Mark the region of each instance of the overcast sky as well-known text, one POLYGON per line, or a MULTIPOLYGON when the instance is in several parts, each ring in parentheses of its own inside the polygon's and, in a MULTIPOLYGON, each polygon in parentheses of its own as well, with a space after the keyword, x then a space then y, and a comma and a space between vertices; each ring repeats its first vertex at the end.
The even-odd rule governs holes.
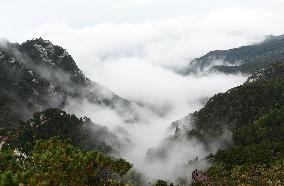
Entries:
MULTIPOLYGON (((272 27, 265 29, 260 33, 265 34, 273 33, 278 34, 283 32, 283 28, 279 28, 283 22, 284 0, 191 0, 24 0, 0 0, 0 7, 1 37, 6 37, 12 40, 22 40, 29 36, 32 31, 37 28, 47 24, 65 24, 74 28, 84 28, 103 23, 139 23, 145 21, 156 21, 178 17, 190 17, 202 20, 202 18, 212 15, 212 24, 224 21, 222 24, 233 24, 228 22, 243 21, 244 15, 248 19, 247 24, 254 25, 260 27, 257 17, 261 18, 263 26, 272 27), (232 19, 226 19, 227 16, 232 19)), ((243 31, 247 28, 241 27, 233 31, 243 31)))

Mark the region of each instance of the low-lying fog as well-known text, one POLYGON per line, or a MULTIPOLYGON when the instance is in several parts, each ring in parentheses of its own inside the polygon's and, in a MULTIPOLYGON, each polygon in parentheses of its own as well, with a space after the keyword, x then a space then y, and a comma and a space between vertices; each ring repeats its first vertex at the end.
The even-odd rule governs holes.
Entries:
MULTIPOLYGON (((157 147, 162 140, 174 132, 174 129, 170 130, 171 123, 201 108, 208 98, 219 92, 223 92, 244 82, 246 77, 242 75, 226 75, 217 73, 183 76, 171 70, 144 61, 140 59, 131 58, 129 59, 121 59, 106 61, 101 70, 94 67, 94 71, 100 72, 100 83, 111 89, 119 95, 129 100, 141 103, 145 106, 143 107, 136 106, 136 112, 142 120, 132 123, 124 123, 122 118, 113 110, 104 108, 87 103, 75 106, 76 110, 70 109, 74 112, 80 115, 86 115, 91 118, 94 122, 106 126, 119 136, 123 138, 125 137, 132 143, 120 152, 122 157, 133 163, 135 168, 141 171, 148 177, 153 178, 175 179, 180 176, 191 176, 191 171, 198 167, 185 167, 182 165, 198 156, 202 158, 209 154, 205 148, 196 141, 190 141, 182 140, 171 149, 167 158, 161 160, 149 161, 145 158, 149 148, 157 147), (125 129, 121 134, 121 128, 125 129)), ((204 163, 200 168, 207 168, 208 164, 204 163)))
MULTIPOLYGON (((178 177, 191 176, 191 171, 199 167, 205 169, 209 165, 205 162, 192 166, 184 166, 188 161, 197 157, 202 158, 209 154, 208 149, 204 149, 197 141, 187 141, 182 139, 171 147, 166 158, 149 161, 146 157, 149 148, 161 146, 162 140, 175 132, 169 129, 171 123, 182 118, 191 113, 202 108, 208 98, 219 92, 223 92, 244 82, 247 76, 241 74, 229 75, 218 73, 200 73, 193 75, 183 76, 177 72, 184 69, 191 59, 205 54, 209 49, 228 48, 260 41, 258 38, 232 34, 226 31, 218 32, 211 30, 198 32, 192 31, 190 26, 178 26, 185 23, 185 19, 162 21, 156 24, 151 23, 114 25, 110 24, 105 24, 81 30, 72 29, 67 27, 51 27, 45 37, 53 39, 59 44, 66 48, 70 48, 70 52, 81 69, 92 79, 122 97, 139 104, 134 108, 140 119, 134 123, 127 123, 113 110, 90 104, 86 102, 66 109, 80 116, 87 115, 96 123, 106 126, 123 139, 131 142, 126 147, 121 149, 121 156, 135 165, 133 166, 150 178, 161 178, 174 180, 178 177), (198 41, 203 37, 201 45, 198 41), (56 28, 57 35, 53 35, 56 28), (209 39, 207 44, 204 39, 209 39), (174 24, 178 27, 173 28, 174 24), (139 106, 141 103, 144 107, 139 106)), ((213 145, 213 150, 218 148, 218 144, 213 145)))

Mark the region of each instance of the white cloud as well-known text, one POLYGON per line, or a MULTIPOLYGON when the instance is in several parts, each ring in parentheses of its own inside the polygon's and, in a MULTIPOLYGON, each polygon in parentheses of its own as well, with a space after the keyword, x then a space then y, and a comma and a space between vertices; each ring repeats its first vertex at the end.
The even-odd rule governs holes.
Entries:
MULTIPOLYGON (((278 28, 281 27, 281 24, 275 25, 275 22, 281 23, 284 6, 283 0, 218 0, 214 1, 204 0, 142 0, 106 0, 102 1, 98 0, 41 0, 28 0, 24 1, 20 0, 0 0, 0 20, 1 26, 0 37, 6 37, 12 40, 23 41, 28 36, 30 32, 39 27, 47 24, 62 23, 69 25, 76 28, 90 27, 99 24, 108 22, 117 23, 127 22, 135 23, 149 20, 156 21, 180 16, 193 17, 199 21, 198 16, 208 17, 213 12, 231 7, 238 9, 246 9, 252 12, 259 10, 258 16, 265 17, 266 12, 270 12, 274 15, 272 20, 268 16, 264 20, 269 19, 271 22, 264 21, 261 25, 270 31, 279 32, 278 28)), ((237 18, 221 25, 233 23, 236 19, 242 21, 247 15, 245 22, 249 22, 251 26, 259 26, 258 23, 249 21, 251 17, 241 11, 234 11, 237 18)), ((227 14, 231 15, 233 12, 228 11, 226 14, 222 14, 220 18, 231 18, 227 14)))
MULTIPOLYGON (((189 63, 190 59, 201 56, 211 50, 220 49, 227 49, 260 41, 268 34, 279 34, 284 33, 284 27, 279 23, 284 21, 282 16, 276 11, 274 12, 269 9, 241 7, 232 7, 220 8, 201 16, 181 16, 156 20, 131 23, 107 22, 81 28, 73 27, 67 24, 46 24, 38 27, 25 36, 26 39, 41 36, 50 40, 68 49, 81 69, 91 78, 117 91, 118 90, 107 82, 117 78, 113 75, 103 74, 103 72, 109 72, 105 67, 111 67, 115 62, 120 63, 128 63, 133 60, 133 64, 141 64, 144 68, 145 65, 169 68, 182 68, 189 63)), ((116 69, 114 67, 113 74, 116 69)))
POLYGON ((126 8, 140 7, 152 5, 155 5, 159 2, 156 0, 118 0, 115 4, 114 6, 126 8))

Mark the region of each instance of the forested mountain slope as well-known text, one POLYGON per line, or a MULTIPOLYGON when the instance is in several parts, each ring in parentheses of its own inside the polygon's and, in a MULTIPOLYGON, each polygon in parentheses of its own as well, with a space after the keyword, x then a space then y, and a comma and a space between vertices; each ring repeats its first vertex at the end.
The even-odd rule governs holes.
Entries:
POLYGON ((122 145, 119 140, 114 134, 110 133, 106 127, 103 127, 94 123, 88 118, 78 118, 74 115, 68 114, 65 112, 58 109, 49 109, 42 112, 37 112, 33 114, 33 118, 26 121, 19 121, 14 129, 0 129, 0 135, 9 137, 5 145, 4 143, 3 149, 7 144, 11 148, 17 149, 28 154, 32 151, 37 141, 42 140, 47 140, 53 137, 59 137, 64 140, 66 139, 70 140, 70 143, 76 147, 82 150, 94 150, 109 154, 118 153, 118 149, 122 148, 122 145))
POLYGON ((247 73, 251 74, 267 67, 271 63, 280 61, 284 61, 284 35, 278 36, 270 36, 266 38, 263 42, 256 44, 241 47, 227 50, 218 50, 212 51, 201 57, 197 58, 190 62, 187 69, 184 72, 184 74, 188 74, 197 72, 202 71, 217 71, 225 73, 247 73))
POLYGON ((226 128, 233 129, 241 127, 248 123, 249 123, 268 113, 272 109, 280 107, 284 105, 284 77, 284 63, 273 63, 268 68, 257 73, 248 78, 247 82, 240 86, 231 89, 224 93, 220 93, 210 98, 204 107, 200 110, 192 114, 191 118, 195 128, 199 133, 209 135, 207 134, 213 135, 220 132, 226 128))
MULTIPOLYGON (((217 94, 208 100, 204 107, 198 111, 190 114, 183 119, 173 122, 171 126, 175 128, 174 134, 165 139, 160 145, 155 148, 150 149, 147 157, 151 159, 160 159, 166 157, 176 145, 179 147, 180 142, 186 140, 191 141, 197 144, 203 144, 203 147, 208 150, 208 157, 201 157, 184 163, 188 166, 194 166, 198 169, 198 162, 208 161, 213 165, 206 171, 198 170, 191 175, 194 182, 190 185, 275 185, 280 185, 284 183, 284 114, 283 110, 284 100, 284 62, 278 62, 270 64, 267 68, 257 72, 250 76, 244 84, 231 89, 224 93, 217 94), (220 149, 217 152, 213 147, 217 145, 220 149)), ((179 185, 189 185, 183 178, 179 185)))
POLYGON ((227 92, 218 94, 209 99, 209 100, 203 108, 181 120, 174 123, 177 128, 175 135, 171 137, 174 141, 178 136, 182 135, 189 140, 193 139, 197 139, 205 145, 220 137, 225 132, 232 131, 232 144, 223 149, 218 151, 215 155, 210 154, 207 158, 213 165, 206 173, 206 181, 195 180, 194 185, 281 185, 284 181, 284 114, 283 110, 284 100, 284 62, 271 63, 267 68, 256 73, 249 77, 247 81, 242 85, 231 89, 227 92), (189 125, 193 125, 193 129, 190 129, 189 125))
POLYGON ((110 91, 85 77, 71 56, 62 48, 40 38, 27 41, 21 44, 5 42, 0 44, 0 163, 0 185, 19 185, 19 183, 27 185, 125 185, 128 181, 125 176, 132 165, 124 160, 108 157, 103 154, 117 155, 125 144, 106 128, 94 123, 88 118, 79 118, 62 110, 68 105, 70 100, 80 103, 87 100, 89 103, 116 110, 118 114, 125 114, 133 118, 130 102, 116 95, 110 91))
POLYGON ((130 120, 135 118, 130 102, 120 97, 98 84, 89 80, 78 67, 73 59, 66 50, 53 44, 49 41, 40 38, 27 41, 21 44, 13 43, 8 42, 0 45, 0 81, 1 85, 0 90, 0 127, 13 127, 18 119, 28 119, 35 111, 41 111, 50 108, 59 108, 63 109, 68 104, 68 100, 74 100, 80 103, 85 100, 91 103, 114 109, 120 114, 130 116, 130 120))

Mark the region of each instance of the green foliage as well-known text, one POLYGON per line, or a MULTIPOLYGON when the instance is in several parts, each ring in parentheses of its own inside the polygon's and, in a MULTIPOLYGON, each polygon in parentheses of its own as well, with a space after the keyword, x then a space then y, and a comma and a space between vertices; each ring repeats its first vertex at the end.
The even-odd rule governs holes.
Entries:
POLYGON ((193 186, 206 186, 209 185, 201 182, 200 182, 194 182, 190 185, 193 186))
POLYGON ((224 129, 228 129, 233 130, 237 128, 242 128, 268 113, 269 113, 271 109, 276 109, 284 104, 283 94, 284 90, 284 83, 282 75, 273 75, 274 73, 279 74, 284 74, 284 64, 274 64, 267 70, 263 70, 259 75, 253 75, 257 77, 253 82, 247 82, 240 86, 231 89, 224 93, 220 93, 210 98, 204 107, 197 112, 195 112, 191 115, 195 128, 190 131, 187 131, 188 137, 196 137, 202 141, 206 141, 210 137, 220 136, 223 132, 224 129))
POLYGON ((234 130, 233 134, 233 138, 236 146, 230 149, 224 150, 219 150, 217 154, 214 157, 215 161, 223 163, 226 167, 236 166, 234 165, 254 164, 258 163, 263 164, 270 165, 275 157, 284 156, 284 109, 275 109, 270 112, 257 120, 251 124, 234 130))
POLYGON ((120 185, 120 177, 127 173, 127 172, 131 167, 131 165, 122 159, 114 160, 99 153, 95 152, 88 152, 84 153, 76 149, 72 146, 53 137, 50 141, 39 141, 33 151, 32 155, 34 163, 30 170, 29 169, 30 174, 27 182, 33 185, 38 185, 41 183, 45 183, 45 185, 87 185, 85 184, 102 185, 107 183, 120 185))
POLYGON ((261 117, 257 120, 246 126, 234 130, 233 135, 236 145, 235 147, 225 150, 219 150, 216 155, 213 156, 214 162, 214 166, 209 169, 208 173, 212 182, 216 185, 241 185, 239 184, 248 185, 281 185, 284 181, 284 129, 283 131, 284 123, 284 108, 271 110, 268 114, 261 117))
POLYGON ((257 186, 278 185, 283 185, 284 181, 284 159, 275 160, 271 166, 268 166, 260 164, 236 166, 232 169, 228 169, 220 164, 215 165, 209 169, 207 173, 209 174, 212 185, 220 186, 225 185, 253 185, 257 186))
POLYGON ((227 150, 219 150, 215 156, 214 157, 216 161, 224 163, 228 168, 229 168, 236 165, 251 164, 257 163, 266 164, 271 164, 271 160, 272 161, 274 156, 276 155, 274 151, 274 145, 270 143, 260 143, 262 144, 253 145, 241 146, 237 146, 227 150))
MULTIPOLYGON (((234 146, 226 149, 220 150, 214 155, 209 155, 208 160, 212 161, 213 165, 207 172, 209 179, 210 185, 282 185, 284 182, 283 178, 284 166, 284 107, 283 109, 284 101, 284 63, 273 63, 270 67, 259 72, 251 76, 243 85, 234 88, 224 93, 218 94, 212 97, 201 110, 192 114, 192 118, 194 122, 195 128, 187 132, 188 138, 196 137, 205 144, 213 138, 221 135, 224 129, 230 129, 233 134, 233 138, 234 146)), ((205 183, 194 183, 191 185, 201 185, 205 183)))
POLYGON ((281 109, 276 109, 272 110, 267 114, 261 117, 250 125, 242 127, 242 128, 235 129, 234 133, 233 134, 233 138, 236 145, 240 145, 257 144, 261 143, 263 141, 272 141, 276 143, 280 143, 284 141, 284 110, 283 108, 281 109))
POLYGON ((256 82, 248 84, 243 85, 232 89, 227 92, 222 94, 218 94, 211 98, 204 107, 199 112, 195 112, 193 115, 195 125, 200 132, 201 130, 203 134, 209 134, 214 135, 222 132, 224 128, 234 129, 235 128, 240 127, 255 120, 256 119, 269 112, 270 109, 274 107, 278 104, 283 105, 284 103, 282 98, 284 90, 283 82, 273 81, 267 82, 256 82))
POLYGON ((33 114, 33 118, 25 122, 20 121, 15 129, 13 129, 6 131, 1 131, 6 135, 10 133, 9 145, 15 148, 20 149, 25 153, 29 154, 38 140, 47 140, 54 136, 58 136, 64 139, 68 139, 72 145, 78 148, 85 150, 95 150, 107 153, 113 152, 111 147, 107 145, 101 140, 101 136, 109 137, 109 140, 118 141, 114 135, 109 132, 106 128, 99 126, 93 123, 87 118, 78 118, 74 115, 67 114, 67 113, 58 109, 49 109, 42 112, 37 112, 33 114))
POLYGON ((129 170, 126 176, 126 180, 130 180, 128 181, 131 182, 133 186, 144 186, 148 185, 147 182, 147 180, 145 176, 140 172, 132 168, 130 171, 129 170))
POLYGON ((0 153, 0 174, 1 174, 8 170, 13 172, 14 173, 18 172, 23 170, 24 166, 25 166, 23 161, 23 157, 16 155, 15 154, 14 150, 8 149, 6 150, 1 150, 0 153))
POLYGON ((51 138, 50 140, 44 141, 38 141, 31 154, 27 159, 17 159, 17 156, 9 150, 1 151, 1 162, 7 162, 1 166, 1 171, 7 176, 1 179, 5 178, 6 182, 10 180, 15 180, 13 174, 18 176, 20 182, 29 185, 103 185, 120 186, 125 185, 123 178, 132 166, 131 164, 122 159, 115 159, 106 156, 98 152, 91 151, 87 152, 83 152, 64 141, 58 138, 51 138), (13 171, 8 174, 6 171, 13 171), (25 166, 18 166, 23 165, 25 166))
POLYGON ((12 172, 8 171, 4 172, 1 176, 0 181, 0 186, 18 186, 18 181, 16 177, 14 176, 12 172))
POLYGON ((173 183, 168 184, 166 181, 162 180, 157 180, 155 184, 152 185, 155 186, 174 186, 173 183))

